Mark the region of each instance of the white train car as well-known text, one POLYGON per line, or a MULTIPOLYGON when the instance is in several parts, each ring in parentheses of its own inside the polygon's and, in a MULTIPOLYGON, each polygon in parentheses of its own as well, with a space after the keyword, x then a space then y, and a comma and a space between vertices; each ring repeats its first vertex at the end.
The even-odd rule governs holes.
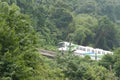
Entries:
POLYGON ((58 50, 61 51, 67 51, 68 50, 68 46, 71 45, 67 42, 61 42, 59 43, 58 44, 58 50))
POLYGON ((66 42, 65 41, 63 42, 58 43, 58 50, 61 51, 73 51, 77 49, 78 45, 72 43, 66 42))
POLYGON ((75 52, 74 50, 75 55, 79 55, 79 56, 83 57, 87 55, 89 55, 90 56, 92 60, 98 60, 102 59, 102 57, 106 54, 111 54, 112 56, 113 52, 104 50, 102 49, 89 47, 88 46, 84 47, 86 46, 79 46, 76 50, 75 52))
POLYGON ((90 56, 92 60, 98 60, 102 59, 102 57, 106 54, 111 54, 112 56, 113 52, 104 50, 102 49, 90 47, 89 46, 75 45, 75 44, 63 41, 64 42, 60 42, 58 45, 59 49, 58 47, 58 50, 63 52, 68 51, 74 51, 74 54, 79 56, 83 57, 87 55, 89 55, 90 56))
POLYGON ((74 50, 75 55, 80 55, 78 56, 85 57, 83 56, 89 55, 91 58, 92 59, 94 60, 95 58, 94 48, 90 47, 86 46, 88 47, 83 46, 79 46, 76 50, 75 52, 74 50))

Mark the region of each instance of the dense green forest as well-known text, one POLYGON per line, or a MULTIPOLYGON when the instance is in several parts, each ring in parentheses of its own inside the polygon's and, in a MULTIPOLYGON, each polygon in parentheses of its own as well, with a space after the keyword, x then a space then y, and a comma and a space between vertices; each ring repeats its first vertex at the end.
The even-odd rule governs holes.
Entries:
POLYGON ((119 17, 120 9, 120 1, 118 0, 111 1, 109 0, 1 0, 8 2, 10 5, 14 3, 20 7, 21 12, 30 16, 32 23, 32 25, 40 35, 41 46, 44 47, 47 45, 47 47, 53 45, 57 45, 58 42, 63 41, 72 41, 73 43, 90 46, 104 49, 108 50, 112 50, 120 45, 120 38, 119 33, 120 33, 119 29, 120 23, 120 15, 119 17))
POLYGON ((120 0, 0 0, 0 80, 119 80, 120 78, 120 47, 119 49, 120 43, 120 15, 119 17, 120 11, 120 0), (102 49, 114 51, 114 55, 105 55, 102 60, 98 61, 91 60, 89 56, 86 56, 83 58, 75 56, 70 52, 63 55, 58 52, 57 56, 53 59, 49 59, 43 56, 38 53, 38 49, 42 48, 43 49, 56 50, 56 47, 59 41, 67 41, 75 43, 80 45, 89 46, 97 48, 102 48, 102 49))

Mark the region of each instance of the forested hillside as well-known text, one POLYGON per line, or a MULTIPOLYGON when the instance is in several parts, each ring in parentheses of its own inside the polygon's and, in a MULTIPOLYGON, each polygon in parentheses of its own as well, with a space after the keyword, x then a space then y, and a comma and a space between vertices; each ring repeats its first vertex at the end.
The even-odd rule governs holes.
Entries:
POLYGON ((32 24, 33 26, 40 35, 41 46, 46 45, 55 45, 60 41, 71 41, 77 44, 86 45, 90 46, 104 49, 109 50, 113 49, 119 46, 120 44, 120 40, 119 42, 120 36, 119 37, 120 30, 119 32, 120 20, 120 15, 119 17, 120 11, 120 1, 118 0, 3 0, 1 1, 6 1, 10 4, 14 3, 17 4, 20 8, 22 13, 24 13, 30 16, 32 21, 32 24))
POLYGON ((0 0, 0 80, 119 80, 120 76, 120 47, 119 49, 120 43, 120 15, 119 17, 120 11, 120 0, 0 0), (39 54, 37 49, 41 48, 46 49, 51 49, 57 46, 59 41, 67 41, 75 43, 81 45, 85 46, 89 46, 97 48, 102 48, 102 49, 114 51, 114 55, 105 55, 101 61, 95 61, 91 60, 89 56, 85 56, 85 58, 78 57, 73 55, 72 52, 67 53, 63 55, 59 54, 59 52, 54 60, 49 59, 39 54))

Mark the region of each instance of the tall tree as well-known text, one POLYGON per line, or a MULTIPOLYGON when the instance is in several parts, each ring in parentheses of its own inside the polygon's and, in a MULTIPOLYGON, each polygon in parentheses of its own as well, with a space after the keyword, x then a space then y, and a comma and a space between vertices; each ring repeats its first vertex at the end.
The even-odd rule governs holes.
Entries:
POLYGON ((51 67, 47 64, 43 61, 45 61, 41 55, 39 54, 37 50, 39 42, 38 39, 39 39, 37 34, 31 25, 29 17, 27 15, 20 13, 20 8, 13 4, 10 6, 5 2, 0 2, 0 80, 37 80, 54 80, 52 79, 60 80, 58 79, 62 80, 64 78, 58 74, 55 70, 56 70, 59 72, 60 70, 55 69, 53 70, 53 67, 51 70, 51 67), (56 77, 57 76, 59 77, 56 77))
POLYGON ((99 19, 98 23, 98 27, 96 27, 96 32, 95 30, 96 35, 95 40, 95 47, 96 47, 109 50, 110 49, 112 49, 116 46, 118 46, 117 34, 117 30, 116 27, 113 23, 113 22, 110 21, 109 18, 105 17, 101 17, 103 18, 99 19))

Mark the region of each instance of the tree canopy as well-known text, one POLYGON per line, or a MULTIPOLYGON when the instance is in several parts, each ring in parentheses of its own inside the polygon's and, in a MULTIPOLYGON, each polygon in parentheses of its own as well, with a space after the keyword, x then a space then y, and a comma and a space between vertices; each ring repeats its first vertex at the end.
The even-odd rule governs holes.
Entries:
POLYGON ((111 0, 113 1, 107 0, 0 0, 0 80, 117 80, 117 78, 120 78, 120 65, 119 56, 120 49, 119 51, 120 41, 120 15, 119 17, 120 9, 120 0, 111 0), (80 45, 89 46, 97 48, 101 48, 107 50, 115 50, 113 55, 105 55, 102 60, 98 61, 93 61, 87 55, 85 58, 81 58, 72 54, 72 51, 68 54, 60 55, 60 53, 56 52, 58 56, 52 60, 45 57, 39 54, 37 49, 43 49, 56 50, 57 43, 61 41, 67 41, 75 43, 80 45))

